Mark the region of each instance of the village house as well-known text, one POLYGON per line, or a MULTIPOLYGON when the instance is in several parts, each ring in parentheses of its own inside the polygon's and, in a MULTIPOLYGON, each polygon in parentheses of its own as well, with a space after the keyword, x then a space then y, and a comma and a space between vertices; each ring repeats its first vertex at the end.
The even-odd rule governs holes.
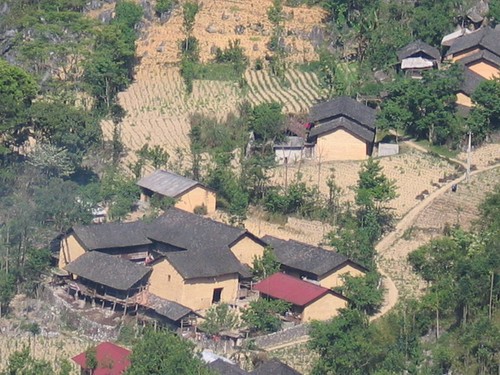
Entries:
POLYGON ((471 97, 474 92, 479 85, 486 79, 465 66, 464 68, 463 77, 458 93, 457 91, 457 102, 458 111, 464 115, 469 113, 470 109, 473 105, 471 97))
POLYGON ((375 110, 352 99, 344 96, 322 103, 318 104, 311 108, 310 115, 310 120, 312 127, 309 133, 309 141, 315 144, 314 151, 315 158, 323 162, 337 160, 362 160, 368 158, 372 153, 376 131, 375 124, 375 110))
POLYGON ((198 182, 171 172, 162 170, 157 170, 151 174, 140 179, 137 183, 141 190, 141 201, 148 202, 153 195, 175 199, 175 207, 195 214, 197 210, 204 213, 211 213, 215 211, 216 207, 216 193, 212 190, 198 182))
POLYGON ((254 285, 254 290, 258 290, 262 298, 269 298, 282 300, 288 302, 292 305, 290 313, 292 318, 304 322, 308 322, 312 320, 327 320, 338 315, 340 309, 348 307, 348 299, 340 294, 332 290, 292 276, 278 272, 254 285))
POLYGON ((459 62, 469 68, 470 70, 486 79, 491 79, 499 75, 500 71, 500 29, 488 27, 484 27, 472 33, 456 38, 446 54, 446 59, 455 62, 459 62))
POLYGON ((71 276, 71 281, 67 282, 68 291, 78 297, 90 298, 94 304, 97 300, 103 303, 108 302, 113 303, 113 311, 117 304, 126 310, 131 307, 136 305, 136 296, 141 292, 147 288, 148 278, 152 269, 143 265, 134 263, 125 259, 96 251, 92 251, 83 254, 75 260, 68 264, 65 269, 71 276))
POLYGON ((150 281, 149 291, 157 296, 183 304, 194 310, 206 309, 214 303, 223 302, 231 304, 236 302, 240 294, 240 281, 251 278, 250 267, 256 257, 261 257, 266 245, 263 241, 246 230, 234 227, 195 215, 189 214, 177 209, 171 209, 153 223, 148 232, 148 236, 155 242, 154 260, 151 264, 153 271, 150 281))
POLYGON ((130 367, 131 363, 129 358, 131 351, 109 342, 102 342, 95 349, 95 354, 97 363, 97 367, 94 369, 88 368, 86 354, 84 351, 71 359, 80 367, 80 375, 121 375, 130 367))
POLYGON ((300 373, 284 363, 274 358, 265 361, 257 365, 253 371, 249 372, 242 369, 237 365, 228 360, 221 358, 219 358, 211 362, 206 366, 215 373, 222 375, 245 375, 249 374, 254 375, 301 375, 300 373))
POLYGON ((274 151, 275 155, 275 159, 278 164, 292 164, 300 161, 308 156, 307 150, 309 150, 309 156, 311 148, 305 146, 305 140, 303 137, 295 136, 286 136, 282 142, 276 143, 273 146, 274 151))
POLYGON ((314 282, 321 286, 329 289, 343 285, 342 276, 348 274, 354 277, 364 276, 368 270, 363 266, 348 258, 336 252, 327 250, 293 240, 285 240, 270 236, 265 236, 261 239, 271 246, 277 258, 281 265, 281 270, 288 275, 314 282))
POLYGON ((59 253, 58 268, 65 269, 66 265, 75 260, 86 252, 95 251, 103 252, 112 255, 117 255, 123 258, 134 261, 144 261, 148 254, 152 243, 145 235, 146 227, 142 221, 127 223, 108 223, 96 225, 78 226, 74 226, 63 236, 59 240, 59 253))
POLYGON ((430 69, 439 68, 441 59, 441 54, 438 49, 430 45, 419 40, 417 40, 404 47, 397 52, 398 62, 398 68, 407 76, 414 78, 422 78, 422 72, 430 69))
MULTIPOLYGON (((252 277, 250 267, 256 257, 261 257, 266 245, 263 241, 246 230, 221 223, 175 208, 171 208, 151 223, 138 222, 117 224, 113 223, 74 227, 60 240, 60 267, 71 274, 94 283, 90 295, 94 295, 94 291, 106 291, 106 295, 121 295, 122 302, 139 291, 131 290, 133 284, 128 284, 128 288, 115 291, 115 286, 89 270, 96 261, 103 260, 99 273, 114 275, 134 266, 135 272, 130 271, 130 278, 141 270, 151 270, 150 274, 141 288, 166 301, 174 302, 193 310, 205 309, 218 302, 234 303, 246 289, 239 287, 252 277)), ((103 298, 103 293, 97 293, 96 297, 103 298)), ((145 304, 135 303, 141 306, 145 304)))

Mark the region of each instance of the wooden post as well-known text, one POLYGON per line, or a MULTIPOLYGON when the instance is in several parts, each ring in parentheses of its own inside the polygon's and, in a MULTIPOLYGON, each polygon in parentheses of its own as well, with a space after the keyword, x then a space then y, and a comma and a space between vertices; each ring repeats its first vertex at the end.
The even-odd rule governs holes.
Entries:
POLYGON ((114 300, 113 305, 112 311, 115 312, 116 304, 116 300, 114 300))

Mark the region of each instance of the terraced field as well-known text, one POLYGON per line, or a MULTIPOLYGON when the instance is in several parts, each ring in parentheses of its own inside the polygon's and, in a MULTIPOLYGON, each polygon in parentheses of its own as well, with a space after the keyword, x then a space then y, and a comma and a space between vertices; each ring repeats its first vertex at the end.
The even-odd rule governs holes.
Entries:
POLYGON ((248 100, 253 104, 258 104, 264 102, 276 101, 284 105, 284 110, 288 113, 304 113, 308 112, 309 108, 322 98, 326 94, 321 87, 317 76, 313 73, 302 72, 296 69, 289 69, 286 73, 284 81, 280 81, 277 77, 273 76, 266 70, 248 70, 244 76, 249 85, 248 100))
MULTIPOLYGON (((150 145, 160 145, 168 151, 171 158, 175 158, 179 149, 185 152, 189 149, 189 140, 188 135, 190 130, 189 117, 191 113, 200 112, 222 119, 230 112, 236 110, 238 104, 241 100, 238 87, 228 82, 202 81, 195 81, 193 91, 189 96, 185 95, 185 87, 177 67, 153 67, 148 70, 140 70, 137 74, 135 82, 124 92, 119 94, 119 102, 128 113, 121 125, 122 141, 127 149, 126 163, 136 159, 135 151, 139 150, 146 142, 150 145)), ((113 125, 109 120, 102 123, 105 138, 111 139, 113 131, 113 125)))

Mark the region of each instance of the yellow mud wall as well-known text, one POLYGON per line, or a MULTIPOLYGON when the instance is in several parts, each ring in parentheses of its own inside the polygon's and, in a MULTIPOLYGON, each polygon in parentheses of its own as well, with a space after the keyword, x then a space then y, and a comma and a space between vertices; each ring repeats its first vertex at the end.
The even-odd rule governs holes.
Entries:
POLYGON ((454 63, 455 62, 471 55, 476 53, 480 52, 480 49, 478 48, 473 48, 475 49, 463 51, 453 55, 451 59, 454 63))
POLYGON ((253 263, 255 257, 262 257, 264 249, 264 246, 258 243, 254 240, 247 236, 245 236, 230 248, 233 253, 236 257, 241 263, 246 264, 251 267, 253 263))
POLYGON ((339 129, 331 133, 318 137, 315 152, 316 156, 321 162, 335 160, 361 160, 367 158, 366 151, 367 147, 365 142, 357 138, 348 132, 342 129, 339 129))
POLYGON ((234 304, 238 295, 239 283, 238 274, 235 273, 216 277, 191 279, 185 281, 183 299, 180 303, 194 310, 197 310, 209 308, 212 304, 213 293, 215 288, 223 288, 220 301, 229 304, 234 304))
POLYGON ((75 260, 80 256, 85 253, 85 250, 81 244, 77 240, 74 234, 70 234, 70 235, 62 239, 60 245, 60 250, 58 266, 61 270, 69 263, 75 260))
POLYGON ((184 288, 184 281, 182 277, 166 259, 163 259, 152 266, 153 269, 149 279, 148 291, 153 294, 159 297, 180 303, 182 303, 184 288))
POLYGON ((473 105, 472 101, 470 97, 463 93, 458 93, 457 96, 456 104, 468 107, 472 107, 473 105))
POLYGON ((496 67, 486 62, 482 61, 478 62, 478 63, 468 66, 470 70, 474 71, 474 72, 488 80, 500 76, 500 70, 496 67))
POLYGON ((148 291, 156 296, 176 302, 195 310, 205 309, 211 307, 214 289, 219 288, 223 288, 221 295, 221 302, 234 303, 237 297, 239 287, 238 274, 230 274, 217 277, 205 278, 200 278, 185 280, 165 258, 152 266, 153 270, 149 279, 148 291))
POLYGON ((176 202, 175 207, 182 210, 193 213, 195 208, 199 206, 205 205, 207 209, 207 213, 212 213, 215 211, 216 203, 216 194, 210 191, 199 186, 197 186, 180 197, 178 201, 176 202))
POLYGON ((339 309, 347 307, 347 301, 332 294, 329 293, 305 307, 303 311, 302 320, 304 322, 308 322, 312 320, 327 320, 336 316, 339 314, 339 309))
POLYGON ((320 286, 330 289, 336 287, 341 286, 343 283, 341 276, 349 273, 352 277, 364 276, 365 274, 364 272, 349 265, 345 265, 345 266, 339 269, 327 276, 320 280, 320 286))

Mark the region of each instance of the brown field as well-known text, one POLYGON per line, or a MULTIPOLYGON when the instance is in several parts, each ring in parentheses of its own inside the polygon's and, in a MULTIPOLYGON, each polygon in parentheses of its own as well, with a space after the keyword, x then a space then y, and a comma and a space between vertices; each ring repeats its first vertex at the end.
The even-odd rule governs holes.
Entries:
MULTIPOLYGON (((439 179, 456 172, 454 166, 444 160, 413 150, 409 150, 401 154, 378 159, 386 176, 396 181, 398 197, 390 203, 397 216, 401 217, 419 202, 415 197, 426 190, 430 193, 437 188, 431 183, 438 183, 439 179)), ((280 185, 284 185, 286 175, 288 175, 288 181, 292 181, 297 173, 302 174, 302 180, 311 185, 318 185, 321 192, 327 196, 328 188, 326 183, 334 167, 335 181, 343 191, 342 201, 354 201, 354 191, 350 188, 356 185, 360 168, 362 161, 337 161, 318 164, 317 162, 307 162, 302 164, 290 165, 286 169, 283 165, 274 170, 273 180, 280 185)))
MULTIPOLYGON (((252 60, 259 58, 264 58, 268 50, 266 46, 272 32, 272 26, 267 17, 267 11, 272 4, 271 0, 250 1, 246 0, 203 0, 201 9, 197 15, 192 35, 198 39, 200 48, 200 57, 203 62, 213 59, 213 51, 216 47, 223 48, 227 47, 230 41, 239 40, 241 45, 245 50, 245 54, 252 60), (242 35, 237 35, 234 29, 238 26, 242 26, 246 29, 242 35)), ((179 62, 178 44, 185 36, 182 24, 182 8, 177 6, 168 22, 161 24, 157 21, 153 21, 139 43, 137 51, 142 60, 142 68, 149 69, 153 66, 175 63, 179 62)), ((314 61, 318 57, 307 37, 315 26, 319 26, 324 15, 323 9, 316 7, 309 8, 305 7, 297 8, 283 7, 287 18, 285 25, 286 45, 290 52, 288 61, 295 62, 314 61)))

